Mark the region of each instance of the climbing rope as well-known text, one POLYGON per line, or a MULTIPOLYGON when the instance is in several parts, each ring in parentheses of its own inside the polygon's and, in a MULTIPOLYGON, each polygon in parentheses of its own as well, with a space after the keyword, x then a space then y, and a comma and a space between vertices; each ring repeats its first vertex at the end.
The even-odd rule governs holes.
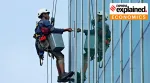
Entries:
MULTIPOLYGON (((93 2, 92 1, 94 0, 91 0, 91 10, 93 10, 90 12, 90 16, 93 16, 92 17, 91 21, 92 20, 94 19, 94 13, 93 8, 94 10, 93 6, 93 2), (93 13, 91 15, 91 12, 93 13)), ((91 29, 94 29, 94 26, 91 25, 91 29)), ((90 17, 90 18, 91 18, 91 17, 90 17)))
POLYGON ((51 83, 52 83, 52 55, 51 57, 51 83))
MULTIPOLYGON (((57 4, 57 0, 53 0, 53 5, 52 14, 51 23, 54 27, 55 22, 56 10, 57 4)), ((48 72, 49 68, 48 63, 48 58, 50 55, 48 49, 47 50, 47 83, 49 83, 49 70, 48 72)), ((51 55, 51 83, 52 83, 52 59, 53 57, 51 55)))
POLYGON ((57 4, 57 0, 53 0, 53 5, 52 14, 51 23, 54 27, 55 22, 56 10, 57 4))
POLYGON ((47 49, 47 83, 49 83, 49 72, 48 69, 49 71, 48 60, 48 56, 49 54, 47 49))
POLYGON ((47 83, 49 83, 49 70, 48 72, 49 68, 48 64, 49 62, 48 61, 48 57, 51 57, 51 83, 52 83, 52 57, 48 51, 48 48, 47 50, 47 83))
POLYGON ((94 10, 93 6, 93 2, 92 1, 94 0, 91 0, 91 4, 92 12, 92 17, 94 20, 94 13, 93 8, 94 10))

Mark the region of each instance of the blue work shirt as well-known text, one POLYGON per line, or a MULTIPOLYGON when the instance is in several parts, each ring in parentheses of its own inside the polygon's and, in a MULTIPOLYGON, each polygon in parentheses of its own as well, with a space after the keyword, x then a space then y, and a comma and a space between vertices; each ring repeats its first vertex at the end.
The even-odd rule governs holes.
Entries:
POLYGON ((48 28, 50 31, 50 33, 58 33, 63 34, 64 30, 65 29, 61 29, 55 28, 52 24, 51 25, 49 20, 40 20, 38 23, 38 24, 35 30, 35 34, 42 35, 43 34, 41 30, 42 27, 48 28))

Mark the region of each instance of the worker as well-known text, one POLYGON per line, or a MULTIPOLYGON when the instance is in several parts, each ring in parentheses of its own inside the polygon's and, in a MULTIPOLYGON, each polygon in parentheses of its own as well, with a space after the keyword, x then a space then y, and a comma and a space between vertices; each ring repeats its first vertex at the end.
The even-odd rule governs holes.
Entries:
MULTIPOLYGON (((56 33, 63 34, 63 32, 69 31, 67 32, 72 32, 72 29, 70 28, 62 29, 56 28, 51 24, 49 20, 50 18, 49 14, 51 13, 45 8, 43 8, 39 10, 38 13, 38 17, 40 20, 41 21, 37 22, 37 27, 36 25, 34 37, 36 40, 35 44, 36 50, 40 60, 43 61, 44 57, 44 51, 46 51, 40 48, 39 47, 40 42, 43 42, 47 40, 47 36, 51 34, 49 33, 56 33)), ((73 72, 72 71, 68 73, 66 71, 65 73, 64 62, 64 54, 63 56, 62 52, 58 52, 50 51, 50 52, 52 55, 53 56, 56 58, 56 64, 59 76, 58 77, 57 83, 58 82, 64 82, 68 81, 68 78, 73 77, 71 76, 75 73, 73 72)), ((50 49, 50 46, 49 47, 50 49)))
MULTIPOLYGON (((101 11, 97 13, 97 20, 98 20, 97 24, 98 36, 98 53, 97 62, 100 62, 102 59, 103 55, 103 51, 102 44, 103 46, 102 41, 102 18, 103 12, 101 11)), ((111 38, 111 33, 109 29, 109 26, 106 22, 105 25, 105 34, 106 32, 105 39, 106 37, 105 44, 105 53, 108 48, 110 44, 111 38)), ((83 81, 87 80, 86 79, 86 74, 85 76, 87 68, 88 64, 87 65, 88 59, 88 49, 83 49, 85 50, 84 57, 84 70, 83 68, 84 77, 83 81)), ((93 59, 94 61, 95 49, 94 50, 90 48, 90 58, 91 62, 93 59)), ((78 83, 80 83, 81 79, 81 74, 79 71, 77 74, 78 79, 77 77, 78 81, 78 83)), ((90 35, 95 35, 95 29, 93 28, 94 29, 90 30, 90 35)), ((91 23, 94 27, 95 26, 95 20, 93 20, 95 19, 91 20, 91 23)), ((88 30, 84 30, 83 32, 84 32, 87 37, 88 35, 88 30)), ((105 15, 105 21, 109 20, 108 19, 108 17, 106 13, 105 15)), ((89 41, 92 43, 94 42, 89 41)))

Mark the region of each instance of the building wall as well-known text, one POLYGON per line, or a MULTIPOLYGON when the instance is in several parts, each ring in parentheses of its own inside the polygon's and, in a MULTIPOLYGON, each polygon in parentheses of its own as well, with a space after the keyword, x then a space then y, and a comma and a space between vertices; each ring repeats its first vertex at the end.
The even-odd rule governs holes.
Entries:
MULTIPOLYGON (((141 83, 141 68, 140 41, 140 21, 132 21, 132 31, 133 53, 133 83, 141 83)), ((71 45, 69 54, 70 56, 70 61, 69 63, 71 67, 69 69, 74 71, 76 69, 79 73, 81 70, 81 56, 84 54, 81 54, 82 49, 81 46, 81 35, 82 33, 74 33, 74 32, 70 34, 70 41, 71 41, 70 45, 71 45), (75 42, 77 39, 77 43, 75 42), (77 34, 77 36, 74 35, 77 34), (75 53, 76 51, 77 53, 77 54, 75 53), (77 66, 74 65, 78 64, 77 65, 77 66), (76 49, 77 51, 74 50, 76 49)), ((122 31, 123 37, 123 83, 130 83, 130 53, 129 44, 130 46, 129 35, 129 21, 122 21, 122 25, 123 33, 122 31)), ((114 34, 113 38, 114 42, 114 49, 113 47, 114 53, 114 82, 112 83, 120 83, 120 38, 120 21, 114 21, 113 25, 114 29, 113 35, 114 34)), ((149 83, 150 81, 150 79, 148 79, 150 75, 150 66, 148 63, 150 56, 149 57, 150 41, 149 35, 150 33, 150 21, 149 19, 145 21, 143 21, 144 35, 144 80, 145 82, 143 83, 149 83)), ((77 0, 77 7, 75 7, 75 0, 69 0, 70 4, 69 3, 70 13, 69 18, 70 20, 69 25, 74 29, 76 28, 74 27, 81 28, 81 2, 82 0, 77 0), (75 8, 77 8, 77 13, 75 9, 75 8), (76 19, 77 16, 77 21, 76 19)), ((111 44, 109 48, 106 52, 105 55, 105 83, 111 83, 112 76, 111 75, 111 44)), ((88 29, 89 24, 88 21, 88 1, 90 0, 83 0, 83 26, 84 29, 88 29)), ((92 61, 90 61, 90 71, 90 76, 88 76, 88 72, 86 72, 87 78, 88 79, 84 82, 87 83, 87 80, 90 79, 90 83, 95 83, 93 82, 94 78, 94 62, 92 61)), ((91 8, 90 15, 90 20, 93 19, 94 16, 92 15, 95 15, 95 0, 91 0, 92 2, 92 4, 90 4, 90 10, 91 8)), ((99 82, 97 83, 103 83, 103 77, 104 71, 103 73, 103 68, 98 68, 98 78, 99 82)), ((105 0, 105 10, 109 15, 109 3, 111 3, 111 0, 105 0)), ((102 10, 102 0, 96 0, 98 1, 98 5, 97 10, 98 11, 102 10)), ((86 37, 83 33, 83 44, 83 46, 86 38, 86 37)), ((122 3, 127 3, 130 1, 128 0, 122 0, 122 3)), ((111 20, 109 20, 105 22, 109 25, 111 25, 111 20)), ((132 0, 133 3, 137 3, 140 1, 138 0, 132 0)), ((144 0, 144 2, 149 4, 150 2, 149 0, 144 0)), ((121 1, 119 0, 114 0, 115 3, 119 3, 121 1)), ((91 25, 90 23, 90 28, 92 28, 91 25)), ((93 42, 93 43, 95 42, 91 41, 89 42, 93 42)), ((83 52, 84 53, 85 53, 84 49, 83 52)), ((150 10, 150 5, 149 8, 150 10)), ((110 29, 111 31, 111 26, 110 29)))

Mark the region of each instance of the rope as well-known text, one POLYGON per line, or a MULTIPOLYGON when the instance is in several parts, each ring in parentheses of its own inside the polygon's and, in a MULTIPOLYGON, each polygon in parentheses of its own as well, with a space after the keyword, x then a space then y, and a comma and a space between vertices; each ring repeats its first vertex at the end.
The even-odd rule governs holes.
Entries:
MULTIPOLYGON (((56 1, 54 0, 53 1, 53 5, 52 14, 51 23, 54 27, 55 22, 56 10, 57 5, 57 0, 56 1), (54 9, 54 7, 55 7, 55 8, 54 9)), ((52 55, 51 57, 51 83, 52 83, 52 55)), ((47 59, 47 67, 48 67, 48 56, 50 56, 49 52, 47 51, 48 52, 47 59)), ((48 83, 48 74, 47 76, 47 83, 48 83)), ((48 72, 48 68, 47 68, 47 72, 48 72)))
POLYGON ((51 57, 51 83, 52 83, 52 55, 51 57))
POLYGON ((47 49, 47 83, 49 83, 49 72, 48 69, 49 71, 48 62, 48 58, 49 54, 47 49))
POLYGON ((47 83, 49 83, 48 80, 49 77, 48 72, 48 67, 49 69, 48 64, 48 57, 51 57, 51 83, 52 83, 52 58, 53 58, 48 51, 47 49, 47 83))
POLYGON ((54 19, 56 15, 56 10, 57 4, 57 0, 56 1, 55 6, 55 8, 54 19))
MULTIPOLYGON (((92 0, 91 1, 91 6, 92 10, 91 8, 92 12, 92 20, 94 19, 94 13, 93 8, 93 4, 92 0)), ((91 30, 93 28, 94 30, 94 26, 91 25, 91 30)), ((91 12, 90 11, 90 16, 91 16, 91 12)), ((91 18, 91 17, 90 17, 90 18, 91 18)))
POLYGON ((93 8, 94 10, 93 5, 93 4, 92 0, 91 0, 92 12, 93 20, 94 18, 94 13, 93 8))
POLYGON ((56 10, 57 4, 57 0, 53 0, 53 5, 52 14, 52 18, 54 19, 51 19, 51 23, 54 27, 55 22, 56 10))
POLYGON ((52 18, 53 16, 54 6, 54 2, 56 1, 53 0, 53 5, 52 14, 52 18))

